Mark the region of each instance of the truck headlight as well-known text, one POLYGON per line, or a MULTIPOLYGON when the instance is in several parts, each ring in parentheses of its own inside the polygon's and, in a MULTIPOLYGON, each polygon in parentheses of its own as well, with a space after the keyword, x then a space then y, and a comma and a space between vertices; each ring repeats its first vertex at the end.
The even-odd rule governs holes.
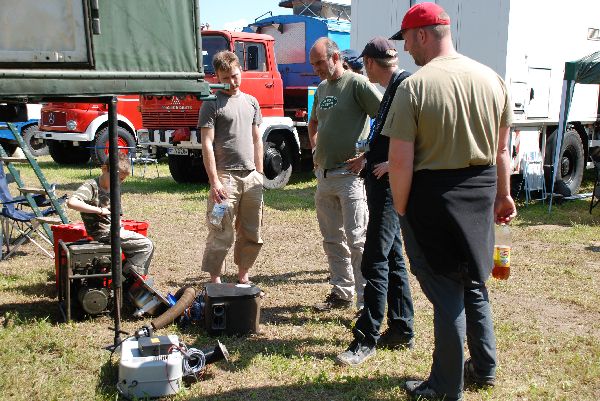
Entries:
POLYGON ((138 139, 138 143, 143 144, 150 142, 148 130, 139 130, 137 131, 138 139))
POLYGON ((76 130, 77 126, 77 122, 74 120, 69 120, 66 122, 66 126, 68 130, 72 131, 76 130))

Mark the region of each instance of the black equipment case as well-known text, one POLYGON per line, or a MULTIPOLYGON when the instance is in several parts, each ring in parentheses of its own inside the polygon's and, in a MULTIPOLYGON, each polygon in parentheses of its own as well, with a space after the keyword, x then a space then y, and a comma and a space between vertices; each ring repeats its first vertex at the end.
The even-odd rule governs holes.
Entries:
POLYGON ((261 295, 262 291, 257 287, 253 285, 237 285, 230 283, 209 283, 205 285, 205 327, 209 334, 214 335, 226 334, 227 335, 242 335, 255 333, 259 332, 260 311, 261 295))

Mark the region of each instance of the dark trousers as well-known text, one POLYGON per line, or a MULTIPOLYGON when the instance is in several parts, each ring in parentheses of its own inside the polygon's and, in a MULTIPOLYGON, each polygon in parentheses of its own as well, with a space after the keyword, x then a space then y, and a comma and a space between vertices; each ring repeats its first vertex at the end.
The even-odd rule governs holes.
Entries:
POLYGON ((496 343, 493 329, 492 314, 487 289, 484 282, 472 280, 467 271, 443 274, 435 273, 428 264, 416 240, 411 226, 405 217, 399 217, 407 253, 410 261, 411 271, 417 278, 424 293, 432 304, 434 311, 434 330, 435 342, 429 383, 438 393, 447 395, 449 399, 459 399, 463 388, 464 343, 466 339, 470 354, 476 368, 478 378, 495 378, 496 360, 496 343))
POLYGON ((381 335, 379 331, 385 315, 386 300, 388 305, 388 326, 409 339, 413 337, 413 322, 414 312, 405 262, 402 253, 402 245, 398 215, 393 206, 392 196, 387 175, 378 180, 372 173, 368 173, 365 182, 369 215, 366 237, 361 265, 361 270, 366 282, 364 293, 364 308, 354 327, 355 337, 360 339, 364 336, 365 341, 375 344, 381 335))

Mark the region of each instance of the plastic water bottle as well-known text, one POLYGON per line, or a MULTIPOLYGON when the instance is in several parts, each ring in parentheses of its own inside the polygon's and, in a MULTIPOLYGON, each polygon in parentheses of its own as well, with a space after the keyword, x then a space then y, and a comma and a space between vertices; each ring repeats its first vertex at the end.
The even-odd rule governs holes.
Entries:
POLYGON ((221 203, 215 203, 212 210, 210 217, 210 223, 215 226, 220 226, 220 225, 222 221, 223 217, 228 209, 229 203, 227 199, 222 199, 221 203))
MULTIPOLYGON (((216 226, 220 226, 223 218, 228 209, 229 205, 228 199, 221 197, 221 203, 215 203, 212 210, 209 220, 212 225, 216 226)), ((232 184, 232 178, 230 175, 229 180, 227 187, 227 193, 229 194, 233 191, 232 184)))
POLYGON ((510 274, 511 234, 509 226, 505 224, 496 225, 494 253, 494 266, 492 272, 492 276, 497 279, 505 280, 509 278, 510 274))

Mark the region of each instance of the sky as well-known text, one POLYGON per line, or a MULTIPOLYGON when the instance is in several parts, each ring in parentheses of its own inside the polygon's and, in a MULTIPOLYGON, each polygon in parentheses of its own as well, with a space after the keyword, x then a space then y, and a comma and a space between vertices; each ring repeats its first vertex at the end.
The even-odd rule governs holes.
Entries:
POLYGON ((292 14, 292 9, 279 7, 279 0, 230 0, 226 1, 218 0, 205 0, 200 2, 200 7, 201 23, 210 23, 210 29, 216 29, 239 30, 255 20, 259 16, 269 11, 273 11, 273 15, 292 14))

